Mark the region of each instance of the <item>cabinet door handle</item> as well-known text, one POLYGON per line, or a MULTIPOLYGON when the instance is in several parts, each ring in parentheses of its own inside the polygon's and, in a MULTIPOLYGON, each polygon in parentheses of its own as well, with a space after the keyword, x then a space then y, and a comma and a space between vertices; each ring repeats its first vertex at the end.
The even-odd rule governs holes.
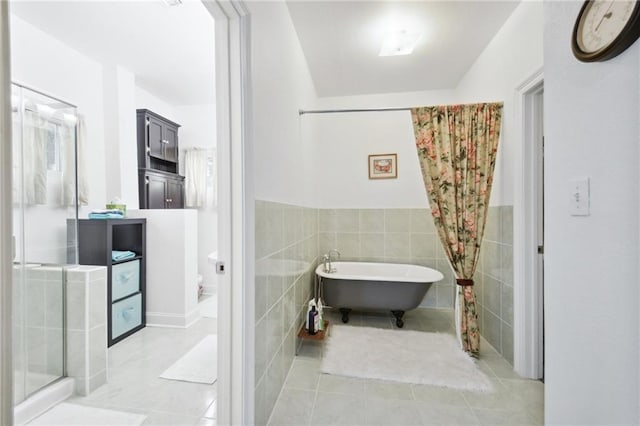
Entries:
POLYGON ((165 139, 161 140, 161 142, 165 144, 169 144, 169 141, 167 140, 163 140, 165 139))
POLYGON ((149 185, 149 181, 150 182, 148 177, 146 177, 145 180, 145 184, 148 185, 149 185))

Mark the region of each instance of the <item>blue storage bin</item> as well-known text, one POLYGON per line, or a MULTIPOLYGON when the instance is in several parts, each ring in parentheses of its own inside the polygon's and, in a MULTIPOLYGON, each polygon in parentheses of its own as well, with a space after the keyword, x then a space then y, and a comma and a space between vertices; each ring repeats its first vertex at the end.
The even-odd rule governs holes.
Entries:
POLYGON ((130 330, 134 329, 142 324, 142 297, 140 293, 137 294, 112 305, 112 321, 111 338, 114 339, 130 330))
POLYGON ((135 293, 140 290, 140 260, 135 260, 128 262, 119 264, 112 266, 111 291, 111 302, 135 293))

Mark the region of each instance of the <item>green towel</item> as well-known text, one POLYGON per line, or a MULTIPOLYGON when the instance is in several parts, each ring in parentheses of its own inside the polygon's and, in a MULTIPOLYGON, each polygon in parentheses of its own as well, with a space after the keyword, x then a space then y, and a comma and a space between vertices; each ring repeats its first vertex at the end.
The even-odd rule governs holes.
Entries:
POLYGON ((113 250, 112 253, 112 261, 121 261, 134 258, 136 255, 134 252, 130 251, 121 251, 113 250))

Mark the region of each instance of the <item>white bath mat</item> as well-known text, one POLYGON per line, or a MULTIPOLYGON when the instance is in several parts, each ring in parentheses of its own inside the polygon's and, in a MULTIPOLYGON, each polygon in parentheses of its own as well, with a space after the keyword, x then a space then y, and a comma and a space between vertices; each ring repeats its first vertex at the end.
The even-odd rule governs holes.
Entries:
POLYGON ((29 425, 53 426, 80 425, 87 426, 91 425, 102 426, 137 426, 142 424, 145 420, 147 416, 133 413, 85 406, 62 402, 29 423, 29 425))
POLYGON ((320 371, 329 374, 361 378, 387 380, 401 382, 439 386, 457 389, 487 392, 492 390, 491 382, 477 366, 474 360, 461 350, 459 345, 453 336, 447 334, 422 332, 406 330, 394 330, 349 326, 333 326, 330 330, 320 371))
POLYGON ((217 295, 210 295, 204 301, 199 302, 198 306, 202 317, 213 318, 217 318, 217 295))
POLYGON ((166 379, 209 384, 213 384, 217 378, 217 335, 208 335, 195 346, 160 375, 160 377, 166 379))

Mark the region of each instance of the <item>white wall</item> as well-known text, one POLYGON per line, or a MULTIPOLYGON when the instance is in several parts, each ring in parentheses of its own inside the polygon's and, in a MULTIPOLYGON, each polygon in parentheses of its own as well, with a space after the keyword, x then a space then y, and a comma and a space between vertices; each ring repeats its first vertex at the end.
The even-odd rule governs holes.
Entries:
MULTIPOLYGON (((179 122, 175 117, 178 116, 177 107, 164 100, 156 94, 150 92, 144 88, 136 84, 135 89, 135 109, 148 109, 174 122, 179 122)), ((181 130, 180 128, 179 133, 179 137, 182 137, 181 130)))
MULTIPOLYGON (((190 147, 204 148, 210 150, 215 155, 217 145, 216 140, 215 103, 206 105, 194 105, 177 108, 177 120, 182 126, 179 133, 180 147, 180 158, 181 174, 184 174, 184 150, 190 147)), ((218 249, 217 240, 218 222, 217 206, 213 198, 212 204, 198 208, 198 271, 203 277, 203 282, 206 292, 210 293, 215 291, 217 280, 214 266, 209 264, 207 256, 218 249)), ((215 193, 208 193, 207 196, 215 197, 215 193)), ((214 179, 214 188, 217 183, 214 179)))
POLYGON ((111 197, 116 196, 120 196, 131 210, 139 207, 138 188, 137 133, 137 127, 135 109, 135 75, 128 70, 120 66, 116 66, 116 73, 118 85, 117 90, 118 103, 117 112, 119 151, 119 157, 121 188, 119 194, 106 194, 111 197))
POLYGON ((500 101, 504 102, 502 131, 491 197, 491 205, 513 205, 514 195, 514 175, 517 170, 515 155, 515 149, 520 142, 521 126, 515 119, 515 106, 516 88, 543 66, 543 3, 523 1, 515 10, 457 86, 456 90, 457 102, 462 103, 500 101))
MULTIPOLYGON (((423 207, 427 205, 426 193, 420 182, 421 176, 415 148, 412 125, 409 112, 383 112, 379 113, 357 113, 302 116, 303 127, 312 124, 317 127, 311 137, 317 163, 324 165, 316 170, 318 206, 330 208, 423 207), (369 181, 367 174, 367 154, 398 152, 398 180, 369 181)), ((454 90, 429 91, 329 98, 317 99, 317 109, 346 108, 405 107, 443 104, 504 101, 503 129, 491 201, 492 205, 513 205, 514 144, 518 143, 519 129, 514 120, 514 107, 515 89, 529 76, 543 66, 542 35, 543 19, 541 2, 522 2, 514 11, 454 90)))
POLYGON ((101 64, 86 57, 31 25, 11 14, 12 70, 12 79, 27 86, 32 87, 76 105, 79 113, 85 115, 87 132, 86 150, 87 154, 86 167, 90 187, 89 199, 91 205, 103 205, 105 198, 104 132, 102 87, 102 68, 101 64))
POLYGON ((128 210, 135 209, 139 206, 137 180, 138 180, 137 165, 136 121, 135 112, 135 74, 118 65, 107 64, 103 65, 104 104, 104 111, 105 123, 110 123, 105 128, 105 156, 107 180, 106 185, 107 202, 118 198, 127 205, 128 210))
POLYGON ((147 240, 146 255, 146 315, 147 325, 179 327, 187 327, 200 317, 198 305, 196 249, 197 251, 197 226, 196 211, 178 209, 158 210, 144 209, 131 211, 128 216, 136 218, 146 218, 146 236, 147 240))
POLYGON ((314 136, 317 162, 314 170, 317 180, 316 207, 328 208, 426 208, 428 204, 415 147, 411 115, 407 110, 397 112, 333 114, 303 117, 303 122, 314 120, 316 129, 314 136), (368 176, 368 155, 396 153, 398 161, 397 167, 398 175, 397 179, 370 180, 368 176))
MULTIPOLYGON (((11 14, 11 52, 12 80, 76 105, 79 113, 85 117, 87 130, 85 167, 89 184, 89 205, 93 207, 103 207, 106 199, 105 153, 104 146, 103 85, 101 64, 86 57, 17 17, 11 14)), ((25 247, 29 250, 34 250, 27 260, 43 262, 65 263, 67 208, 61 207, 29 206, 25 212, 25 225, 27 229, 25 247)))
MULTIPOLYGON (((310 142, 314 149, 315 165, 313 169, 316 180, 315 206, 322 208, 424 208, 429 206, 416 152, 410 111, 383 112, 314 114, 302 115, 301 122, 303 127, 314 127, 309 132, 310 142), (398 153, 398 179, 370 180, 368 176, 368 154, 398 153)), ((400 107, 448 103, 455 97, 452 91, 427 91, 378 95, 318 98, 317 109, 400 107)))
POLYGON ((257 199, 308 206, 313 202, 313 177, 311 141, 303 139, 298 119, 298 109, 311 106, 315 97, 315 92, 306 61, 284 2, 250 2, 252 17, 252 73, 254 117, 255 165, 255 195, 257 199))
POLYGON ((638 386, 639 339, 638 318, 639 251, 638 246, 639 195, 638 186, 640 44, 636 43, 620 56, 602 63, 583 64, 573 58, 569 37, 582 2, 547 2, 545 6, 544 48, 545 54, 545 231, 545 319, 546 329, 545 398, 546 424, 638 424, 640 420, 638 410, 639 393, 638 386), (577 176, 588 176, 591 180, 591 216, 574 218, 568 214, 570 191, 569 180, 577 176))

